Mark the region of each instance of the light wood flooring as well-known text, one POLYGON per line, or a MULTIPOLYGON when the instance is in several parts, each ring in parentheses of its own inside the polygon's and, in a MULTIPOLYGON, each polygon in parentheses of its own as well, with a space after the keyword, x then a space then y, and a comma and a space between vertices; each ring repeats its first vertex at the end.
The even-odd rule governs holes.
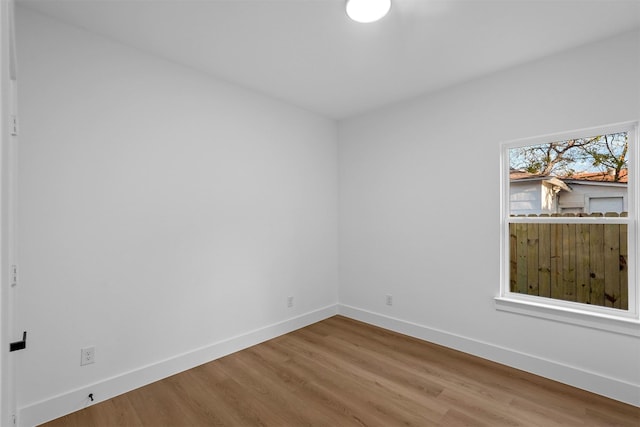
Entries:
POLYGON ((337 316, 141 388, 48 423, 48 427, 71 426, 85 427, 102 426, 468 426, 640 426, 640 409, 584 391, 459 352, 342 317, 337 316))

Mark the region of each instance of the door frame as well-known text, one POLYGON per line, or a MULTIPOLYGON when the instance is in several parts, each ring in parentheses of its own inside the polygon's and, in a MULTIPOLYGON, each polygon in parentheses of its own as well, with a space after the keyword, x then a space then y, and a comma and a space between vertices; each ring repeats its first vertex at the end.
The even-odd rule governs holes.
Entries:
POLYGON ((14 367, 8 345, 14 339, 13 322, 13 289, 12 266, 16 265, 15 234, 15 224, 17 160, 16 151, 17 136, 13 135, 13 116, 17 116, 17 71, 14 24, 14 0, 2 0, 0 4, 0 72, 0 239, 0 383, 0 426, 10 426, 16 423, 16 408, 14 367))

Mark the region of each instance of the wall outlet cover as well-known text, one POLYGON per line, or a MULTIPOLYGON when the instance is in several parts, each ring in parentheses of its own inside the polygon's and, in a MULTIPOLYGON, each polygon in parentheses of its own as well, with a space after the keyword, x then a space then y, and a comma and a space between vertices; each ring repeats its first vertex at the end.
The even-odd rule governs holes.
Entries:
POLYGON ((90 347, 86 347, 81 349, 81 366, 82 366, 95 363, 95 348, 96 347, 92 346, 90 347))

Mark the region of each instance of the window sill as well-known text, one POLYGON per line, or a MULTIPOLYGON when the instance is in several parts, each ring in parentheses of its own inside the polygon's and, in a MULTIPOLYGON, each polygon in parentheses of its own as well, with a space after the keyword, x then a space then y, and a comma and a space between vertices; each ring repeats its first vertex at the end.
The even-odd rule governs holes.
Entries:
POLYGON ((611 332, 638 337, 640 337, 640 320, 632 318, 625 318, 606 314, 589 312, 582 310, 572 308, 560 307, 532 301, 528 301, 505 297, 496 297, 494 301, 497 310, 546 319, 611 332))

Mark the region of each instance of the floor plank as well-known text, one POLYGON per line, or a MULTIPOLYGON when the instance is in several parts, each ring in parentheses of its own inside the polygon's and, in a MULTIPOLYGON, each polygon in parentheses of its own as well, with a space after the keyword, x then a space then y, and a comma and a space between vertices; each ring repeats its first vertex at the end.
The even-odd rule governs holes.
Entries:
POLYGON ((149 385, 45 424, 49 427, 188 426, 458 426, 621 426, 640 427, 640 408, 632 406, 463 353, 339 316, 323 321, 149 385))

